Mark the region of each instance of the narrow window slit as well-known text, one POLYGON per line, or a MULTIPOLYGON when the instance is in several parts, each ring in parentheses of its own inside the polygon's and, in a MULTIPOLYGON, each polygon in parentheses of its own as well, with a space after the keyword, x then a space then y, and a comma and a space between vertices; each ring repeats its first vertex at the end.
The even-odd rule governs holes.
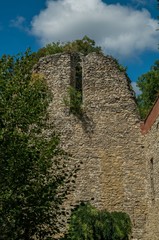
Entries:
POLYGON ((82 68, 80 62, 81 61, 78 61, 76 66, 75 69, 75 88, 78 93, 79 93, 80 97, 80 98, 81 104, 83 99, 82 98, 83 93, 82 95, 82 68))
POLYGON ((79 55, 77 54, 73 54, 71 58, 71 77, 69 93, 70 97, 70 112, 77 115, 81 115, 82 113, 82 108, 83 94, 82 77, 82 72, 81 59, 79 55))
POLYGON ((152 157, 150 160, 150 175, 151 189, 151 194, 152 202, 156 201, 155 200, 155 194, 154 179, 154 162, 152 157))

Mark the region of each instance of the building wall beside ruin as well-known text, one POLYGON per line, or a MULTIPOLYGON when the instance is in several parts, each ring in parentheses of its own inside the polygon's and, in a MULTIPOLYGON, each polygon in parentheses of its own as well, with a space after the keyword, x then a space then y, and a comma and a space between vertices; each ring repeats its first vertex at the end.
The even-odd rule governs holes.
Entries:
POLYGON ((80 162, 80 169, 77 174, 76 185, 75 191, 68 197, 71 204, 81 201, 89 201, 100 209, 106 209, 109 211, 124 211, 131 215, 133 226, 133 239, 143 239, 145 224, 147 213, 147 202, 149 198, 147 191, 148 185, 146 176, 147 172, 144 148, 145 141, 143 136, 140 131, 140 120, 133 94, 126 74, 122 71, 117 63, 112 57, 92 53, 86 56, 80 55, 80 62, 82 69, 83 114, 81 118, 69 113, 69 107, 65 105, 64 99, 68 97, 68 88, 75 80, 75 67, 79 58, 75 55, 71 54, 58 54, 41 59, 34 70, 44 75, 53 94, 53 100, 48 109, 51 121, 60 135, 61 143, 62 147, 72 155, 72 165, 77 161, 80 162))
POLYGON ((148 203, 148 207, 146 219, 146 232, 144 238, 144 239, 148 240, 150 239, 154 240, 158 240, 159 238, 159 186, 159 150, 158 146, 159 140, 159 116, 154 123, 148 131, 144 134, 145 148, 145 156, 147 167, 147 189, 148 203))

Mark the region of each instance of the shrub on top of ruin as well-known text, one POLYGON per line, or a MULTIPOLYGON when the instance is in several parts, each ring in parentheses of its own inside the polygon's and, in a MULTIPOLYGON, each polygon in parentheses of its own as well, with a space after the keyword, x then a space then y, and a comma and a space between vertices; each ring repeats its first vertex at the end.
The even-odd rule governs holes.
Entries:
POLYGON ((67 53, 79 52, 85 55, 86 55, 92 52, 101 53, 102 53, 102 50, 100 46, 96 46, 96 45, 95 41, 91 39, 87 36, 85 36, 81 39, 80 39, 70 42, 55 42, 48 44, 44 47, 38 50, 39 51, 35 54, 39 57, 42 57, 53 54, 66 52, 67 53))
POLYGON ((98 210, 94 207, 89 204, 83 204, 83 203, 75 209, 72 214, 70 221, 68 232, 64 238, 62 239, 65 240, 128 240, 131 233, 131 221, 129 217, 126 213, 120 212, 114 212, 110 213, 105 210, 101 210, 101 211, 98 210))
POLYGON ((116 63, 118 68, 120 72, 122 72, 126 73, 127 69, 127 67, 125 67, 121 64, 119 62, 117 59, 114 59, 115 63, 116 63))

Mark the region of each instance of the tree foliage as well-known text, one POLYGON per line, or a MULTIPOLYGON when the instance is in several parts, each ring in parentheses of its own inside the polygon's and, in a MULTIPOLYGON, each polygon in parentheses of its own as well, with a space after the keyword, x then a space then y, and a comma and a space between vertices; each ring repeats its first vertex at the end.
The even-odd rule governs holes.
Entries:
POLYGON ((96 45, 95 41, 91 39, 87 36, 85 36, 81 39, 80 39, 70 42, 65 43, 57 42, 55 44, 55 42, 48 44, 44 47, 40 49, 37 53, 38 58, 39 57, 43 57, 52 54, 60 53, 65 52, 70 53, 75 52, 79 52, 85 55, 86 55, 92 52, 102 53, 101 47, 97 46, 96 45))
POLYGON ((129 217, 126 213, 118 212, 114 212, 110 213, 104 210, 103 211, 99 211, 94 207, 93 207, 89 204, 82 204, 77 208, 75 209, 71 217, 68 234, 62 239, 65 240, 128 240, 131 232, 131 222, 129 217))
POLYGON ((4 56, 0 59, 0 227, 0 235, 1 239, 20 240, 32 240, 36 235, 36 239, 51 239, 52 234, 58 233, 59 228, 57 221, 60 207, 66 195, 67 187, 61 190, 63 184, 69 177, 69 172, 66 168, 67 155, 59 148, 59 140, 52 128, 48 126, 46 110, 51 99, 51 95, 47 88, 44 78, 40 75, 32 73, 32 68, 36 60, 34 56, 27 51, 24 55, 20 55, 16 57, 4 56), (47 138, 45 132, 49 130, 49 135, 47 138))
POLYGON ((159 61, 156 61, 154 65, 150 70, 150 71, 144 74, 140 77, 139 78, 137 82, 137 86, 138 86, 142 94, 137 97, 139 108, 141 115, 142 118, 145 118, 148 113, 153 105, 155 101, 158 96, 159 92, 159 61))

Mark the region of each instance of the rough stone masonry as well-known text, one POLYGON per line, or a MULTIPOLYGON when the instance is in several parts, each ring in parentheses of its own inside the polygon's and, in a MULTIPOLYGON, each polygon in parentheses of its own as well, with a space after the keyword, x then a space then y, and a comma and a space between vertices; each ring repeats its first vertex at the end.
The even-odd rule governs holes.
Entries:
POLYGON ((159 136, 155 124, 147 135, 142 134, 140 127, 140 118, 135 101, 134 94, 127 76, 122 70, 115 59, 109 56, 104 56, 101 54, 92 53, 86 56, 79 54, 73 54, 61 53, 42 58, 33 70, 44 75, 53 94, 53 100, 48 109, 51 121, 53 122, 57 132, 60 133, 62 147, 72 155, 73 159, 79 159, 82 163, 77 175, 75 191, 70 195, 69 204, 74 204, 80 201, 89 201, 95 206, 100 209, 106 209, 109 211, 122 211, 127 212, 130 216, 132 221, 133 227, 132 239, 142 240, 159 239, 159 218, 158 214, 159 206, 157 202, 159 198, 159 173, 158 148, 159 136), (76 73, 78 64, 80 64, 82 73, 81 83, 82 101, 83 116, 80 118, 70 113, 69 107, 65 105, 64 99, 68 97, 68 88, 72 86, 76 87, 76 73))

